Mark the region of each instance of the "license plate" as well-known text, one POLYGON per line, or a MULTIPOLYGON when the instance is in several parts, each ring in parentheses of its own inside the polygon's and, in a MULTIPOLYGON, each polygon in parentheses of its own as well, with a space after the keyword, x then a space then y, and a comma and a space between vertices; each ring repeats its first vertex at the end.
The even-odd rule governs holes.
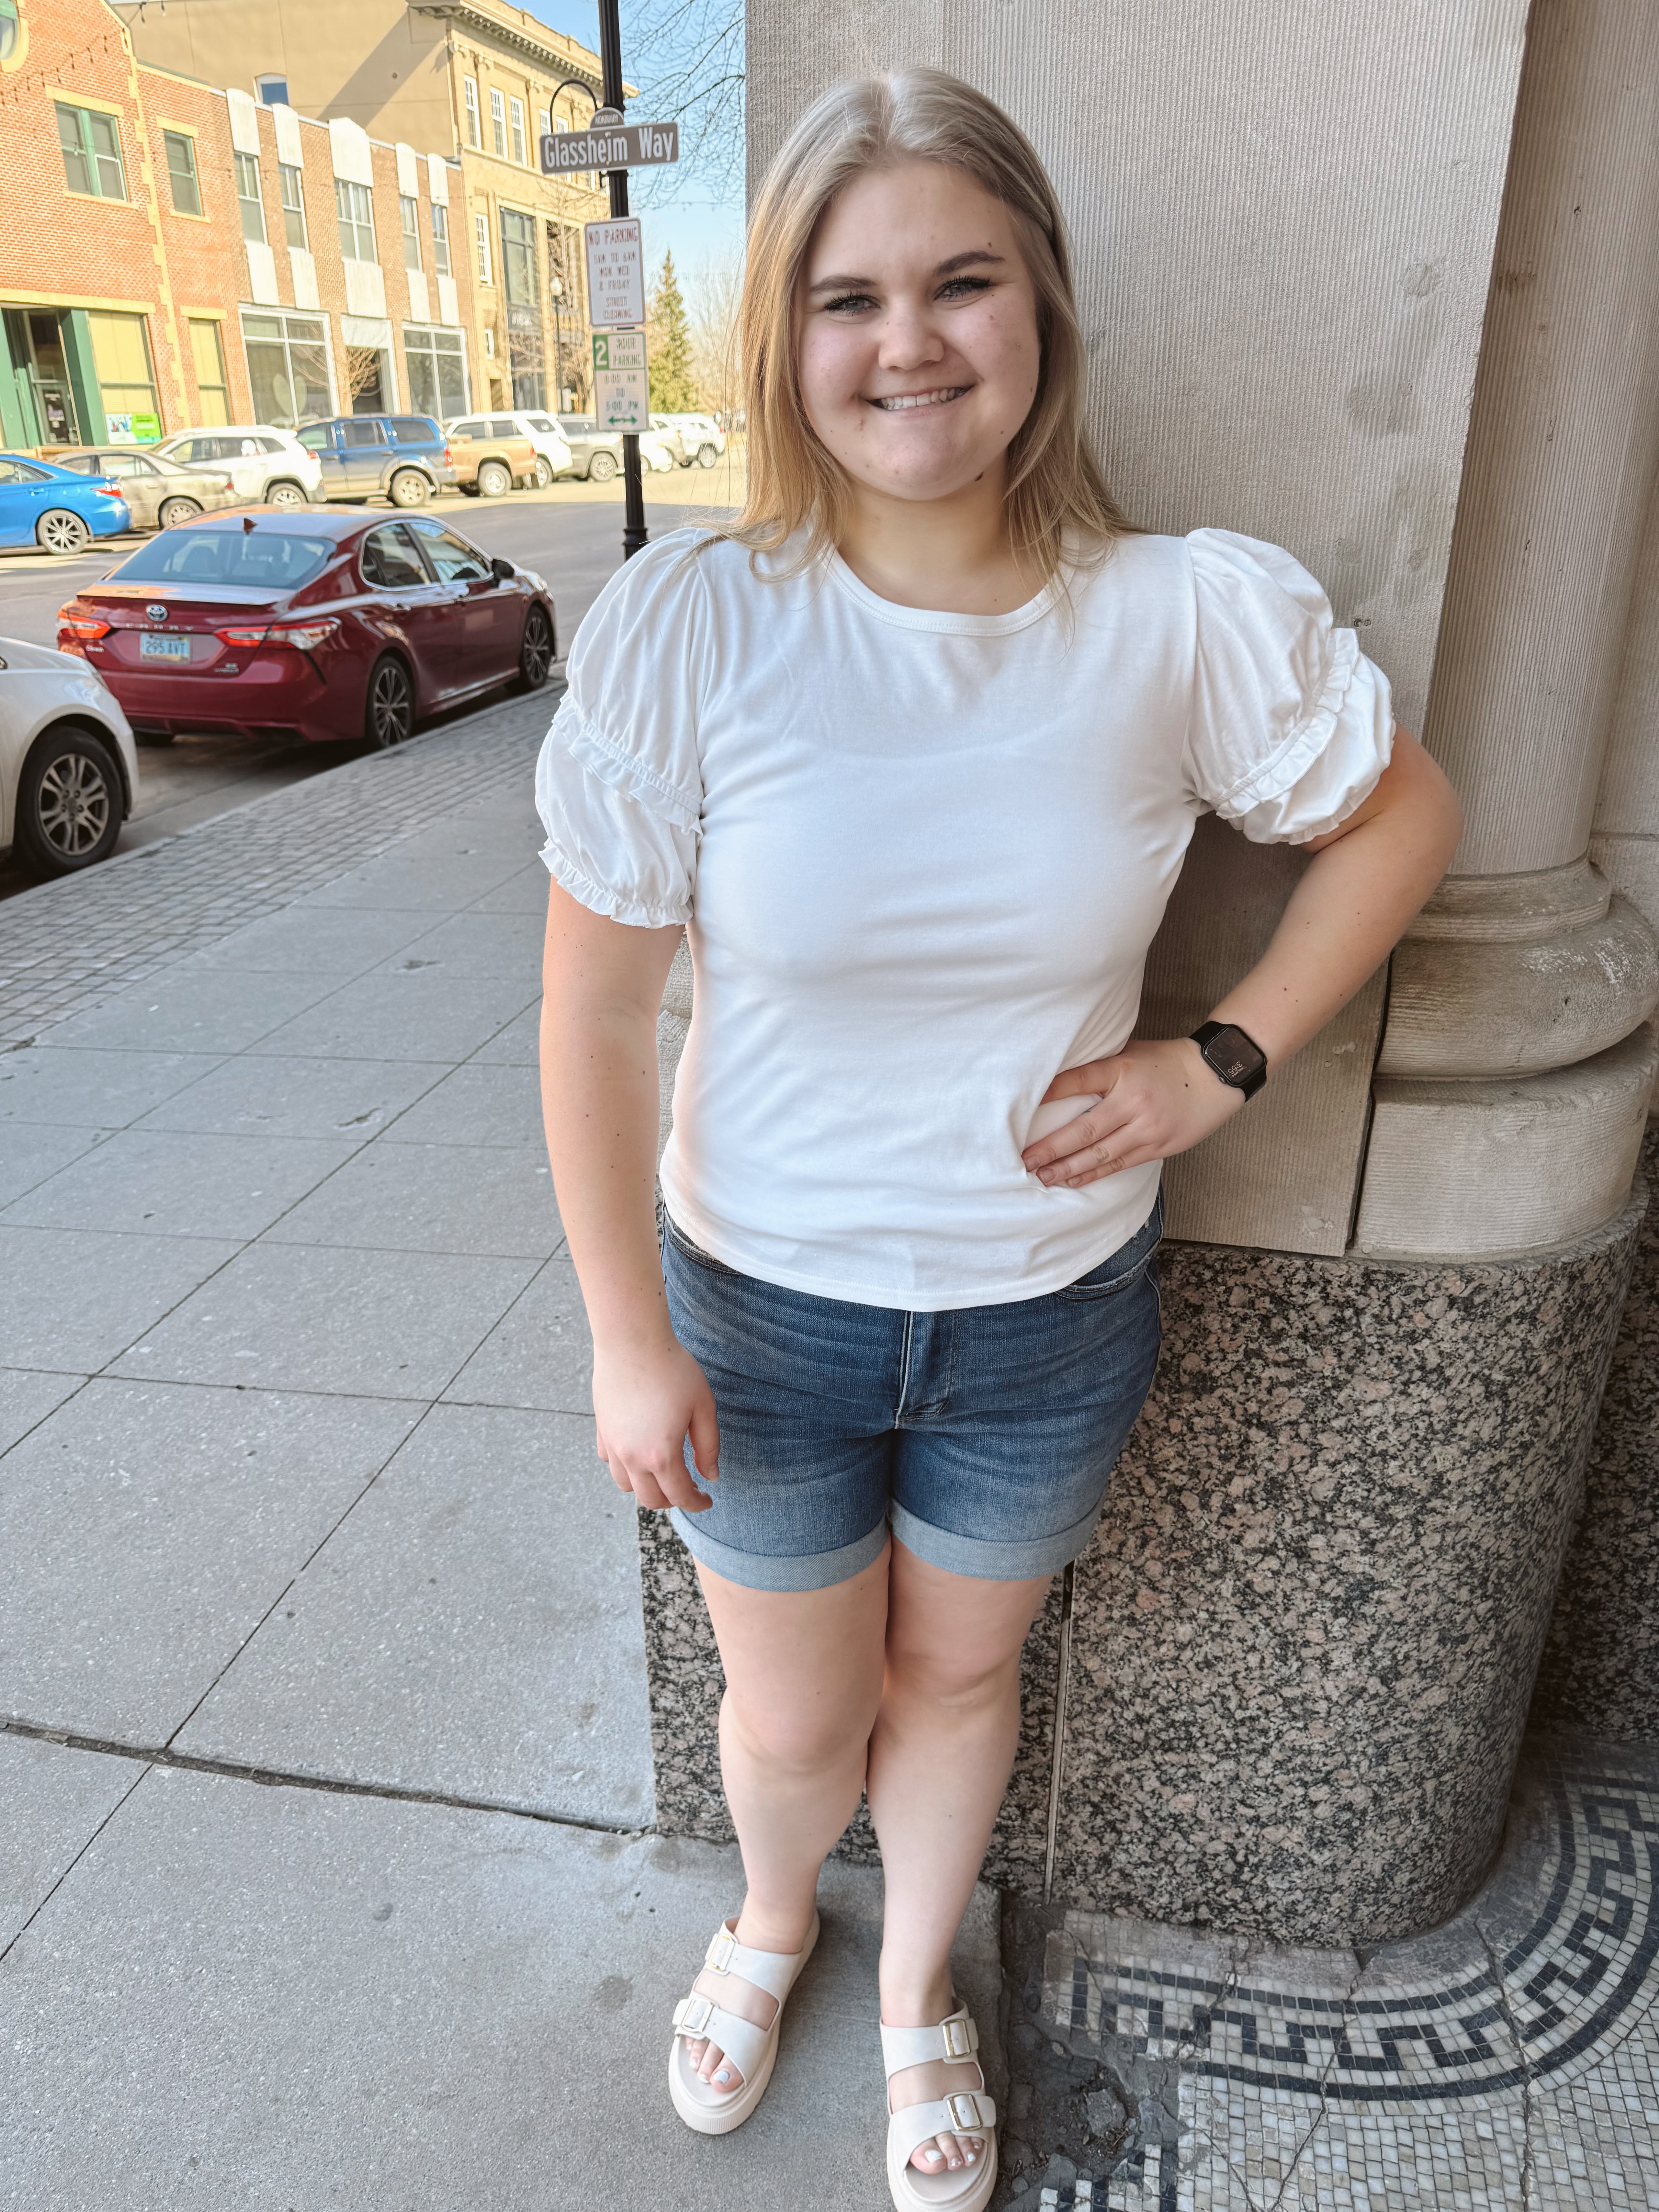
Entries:
POLYGON ((139 644, 141 659, 188 663, 191 658, 191 642, 188 637, 161 635, 149 633, 141 635, 139 644))

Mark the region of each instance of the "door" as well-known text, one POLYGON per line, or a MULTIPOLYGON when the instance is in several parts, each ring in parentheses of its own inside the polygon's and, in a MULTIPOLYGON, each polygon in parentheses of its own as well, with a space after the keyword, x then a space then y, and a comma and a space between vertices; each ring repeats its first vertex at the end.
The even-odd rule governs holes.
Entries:
POLYGON ((345 418, 337 425, 341 444, 341 460, 345 492, 349 497, 364 498, 382 489, 391 456, 382 424, 377 418, 345 418))
POLYGON ((408 521, 436 576, 451 588, 458 615, 456 687, 468 689, 500 680, 517 667, 526 601, 514 585, 502 583, 495 577, 487 557, 434 518, 414 515, 408 521))
POLYGON ((340 425, 332 422, 307 424, 295 434, 301 445, 318 457, 321 475, 319 495, 324 501, 348 496, 345 467, 338 435, 340 425))
POLYGON ((357 563, 364 586, 382 598, 390 628, 401 635, 415 662, 417 694, 423 702, 435 701, 455 689, 460 682, 458 643, 461 616, 457 589, 451 582, 438 580, 422 560, 405 522, 389 522, 368 532, 361 545, 357 563))

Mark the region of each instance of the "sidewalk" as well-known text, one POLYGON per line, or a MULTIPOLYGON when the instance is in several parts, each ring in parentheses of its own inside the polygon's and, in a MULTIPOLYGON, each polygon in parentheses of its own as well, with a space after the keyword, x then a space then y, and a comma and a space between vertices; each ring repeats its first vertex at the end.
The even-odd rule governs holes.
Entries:
MULTIPOLYGON (((632 1518, 592 1457, 585 1328, 542 1152, 533 1058, 544 878, 529 788, 547 697, 474 715, 393 754, 365 758, 0 911, 0 2204, 52 2210, 464 2212, 659 2201, 692 2207, 885 2206, 874 1969, 879 1881, 845 1868, 825 1877, 825 1940, 792 2006, 775 2085, 754 2122, 727 2140, 694 2138, 671 2114, 663 2082, 669 2014, 741 1883, 733 1852, 655 1838, 632 1518)), ((988 2030, 999 1996, 994 1911, 981 1900, 962 1970, 988 2030)))

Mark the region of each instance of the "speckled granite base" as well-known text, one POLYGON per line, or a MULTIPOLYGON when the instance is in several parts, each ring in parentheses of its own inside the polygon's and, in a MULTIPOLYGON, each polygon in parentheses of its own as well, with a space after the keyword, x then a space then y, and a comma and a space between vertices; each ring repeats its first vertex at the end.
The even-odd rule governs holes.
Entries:
POLYGON ((1079 1575, 1054 1892, 1099 1908, 1307 1945, 1397 1940, 1444 1919, 1472 1893, 1494 1854, 1642 1216, 1640 1197, 1604 1230, 1546 1256, 1498 1263, 1401 1265, 1185 1245, 1169 1248, 1163 1263, 1165 1340, 1158 1381, 1120 1466, 1115 1498, 1079 1575))
MULTIPOLYGON (((1534 1702, 1534 1717, 1542 1726, 1580 1728, 1605 1739, 1659 1745, 1659 1206, 1644 1222, 1588 1470, 1584 1508, 1564 1573, 1534 1702)), ((1649 1122, 1642 1170, 1651 1188, 1659 1188, 1659 1118, 1649 1122)))
MULTIPOLYGON (((1299 1944, 1396 1940, 1445 1918, 1473 1892, 1493 1854, 1633 1255, 1642 1206, 1636 1200, 1617 1222, 1572 1247, 1526 1261, 1419 1267, 1171 1243, 1162 1258, 1166 1340, 1158 1384, 1125 1453, 1099 1532, 1077 1571, 1054 1893, 1082 1905, 1299 1944)), ((728 1839, 717 1756, 719 1658, 688 1555, 660 1516, 639 1520, 659 1823, 667 1832, 728 1839)), ((1031 1896, 1042 1893, 1060 1621, 1058 1589, 1028 1644, 1020 1760, 986 1866, 987 1879, 1031 1896)), ((842 1849, 865 1856, 872 1845, 862 1814, 842 1849)))

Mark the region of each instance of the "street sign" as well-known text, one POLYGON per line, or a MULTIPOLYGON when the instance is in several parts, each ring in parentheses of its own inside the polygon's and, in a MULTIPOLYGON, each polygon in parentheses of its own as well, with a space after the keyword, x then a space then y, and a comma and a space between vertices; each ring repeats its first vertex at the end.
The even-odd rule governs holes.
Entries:
POLYGON ((540 163, 543 173, 552 175, 678 162, 680 157, 678 122, 662 124, 600 125, 580 132, 545 132, 540 137, 540 163))
POLYGON ((600 428, 636 433, 649 428, 649 406, 646 336, 642 331, 594 331, 592 339, 596 418, 600 428))
POLYGON ((585 224, 590 323, 596 327, 635 326, 644 324, 646 314, 641 225, 638 218, 619 218, 585 224))

